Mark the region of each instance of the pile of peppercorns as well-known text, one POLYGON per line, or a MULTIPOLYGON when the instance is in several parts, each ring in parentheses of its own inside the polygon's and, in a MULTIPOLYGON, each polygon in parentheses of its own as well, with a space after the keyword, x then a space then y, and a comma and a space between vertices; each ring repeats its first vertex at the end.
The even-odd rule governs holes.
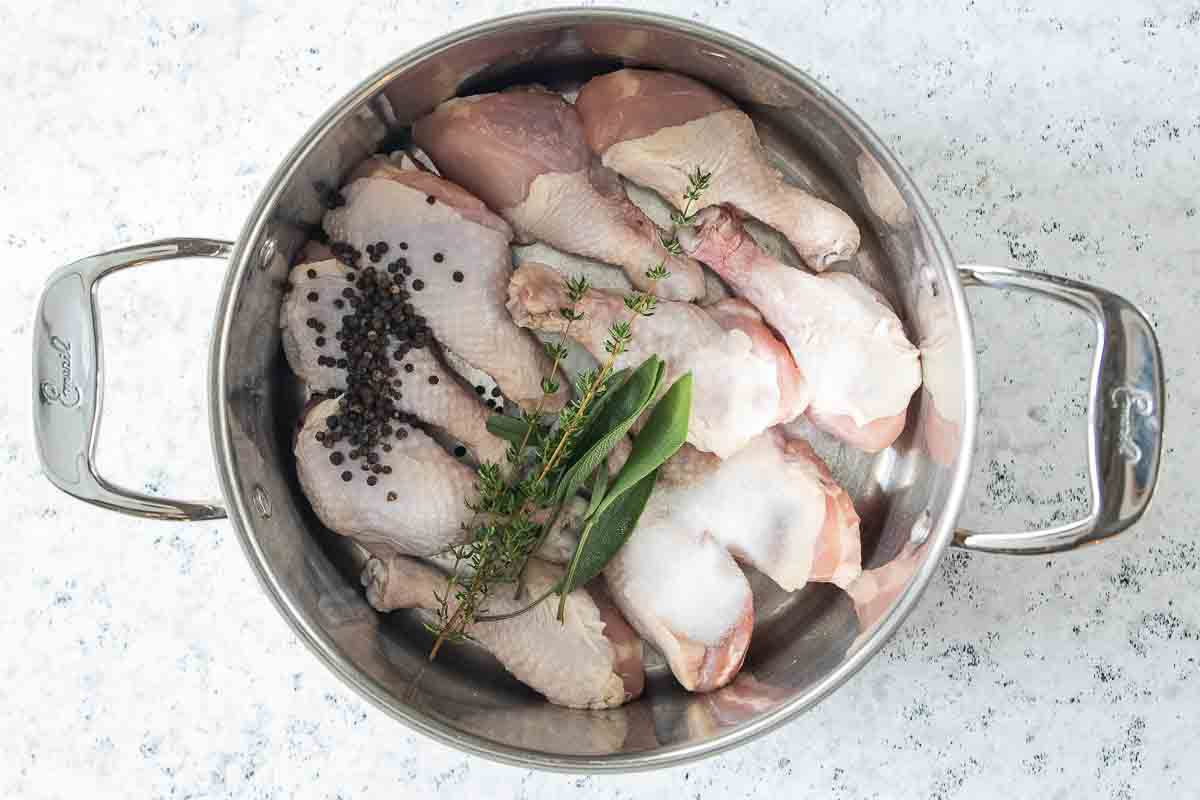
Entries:
MULTIPOLYGON (((330 248, 335 257, 349 268, 345 276, 349 284, 332 303, 336 309, 350 308, 333 337, 340 355, 319 355, 318 364, 344 369, 346 389, 341 393, 338 412, 325 418, 325 428, 315 436, 330 451, 329 460, 334 467, 349 467, 340 472, 343 481, 353 481, 355 474, 350 462, 357 462, 370 487, 378 484, 379 476, 391 474, 391 466, 380 464, 381 454, 392 451, 391 439, 403 440, 409 436, 409 428, 421 425, 418 418, 397 408, 402 386, 398 367, 410 349, 428 348, 433 340, 427 321, 412 307, 406 282, 412 271, 403 255, 383 264, 383 260, 392 248, 383 240, 366 246, 368 264, 362 265, 362 252, 346 242, 332 242, 330 248)), ((318 348, 332 344, 323 336, 325 325, 312 317, 305 323, 316 331, 318 348)), ((319 300, 318 292, 309 292, 305 298, 311 302, 319 300)), ((396 492, 388 491, 387 500, 397 500, 396 492)), ((399 251, 408 250, 407 242, 398 243, 399 251)), ((405 372, 413 372, 413 364, 403 364, 405 372)), ((339 395, 335 389, 329 393, 330 397, 339 395)))

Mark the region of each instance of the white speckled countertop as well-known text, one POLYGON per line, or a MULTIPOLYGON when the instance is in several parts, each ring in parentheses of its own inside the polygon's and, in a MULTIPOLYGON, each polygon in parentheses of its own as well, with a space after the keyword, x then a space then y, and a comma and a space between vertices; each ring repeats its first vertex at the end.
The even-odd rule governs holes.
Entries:
MULTIPOLYGON (((960 259, 1052 270, 1099 283, 1139 302, 1159 328, 1169 380, 1169 439, 1156 503, 1138 528, 1115 541, 1066 557, 1013 560, 953 552, 902 633, 858 676, 810 715, 753 744, 694 766, 625 777, 574 777, 532 773, 468 757, 407 731, 347 690, 301 646, 262 594, 227 523, 185 525, 136 521, 71 501, 42 479, 30 445, 29 322, 42 280, 62 262, 123 243, 171 235, 233 236, 277 160, 321 111, 379 65, 431 36, 489 16, 546 4, 497 0, 445 2, 54 2, 0 3, 0 92, 6 111, 0 143, 0 248, 8 287, 0 302, 0 476, 0 587, 0 796, 7 798, 577 797, 1131 797, 1190 794, 1200 786, 1200 615, 1197 493, 1188 476, 1200 463, 1188 430, 1196 423, 1200 349, 1193 327, 1200 296, 1200 8, 1184 2, 1127 2, 1118 14, 1085 0, 1048 4, 665 0, 631 4, 689 16, 748 37, 808 69, 857 109, 896 150, 924 187, 960 259)), ((972 296, 979 341, 984 421, 967 518, 976 525, 1046 523, 1077 514, 1087 501, 1082 469, 1087 330, 1082 321, 1024 297, 972 296)), ((197 263, 112 279, 102 294, 110 371, 102 463, 117 477, 153 492, 212 494, 203 393, 203 367, 220 266, 197 263)))

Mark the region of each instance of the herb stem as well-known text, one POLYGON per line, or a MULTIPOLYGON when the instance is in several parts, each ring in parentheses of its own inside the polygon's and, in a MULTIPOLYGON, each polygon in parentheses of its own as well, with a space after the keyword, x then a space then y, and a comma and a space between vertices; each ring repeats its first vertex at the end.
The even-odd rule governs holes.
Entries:
MULTIPOLYGON (((580 552, 585 546, 594 524, 594 519, 588 521, 581 532, 576 552, 580 552)), ((572 586, 579 562, 579 558, 573 558, 571 562, 563 584, 565 586, 572 586)), ((561 592, 557 612, 557 618, 560 623, 564 621, 566 597, 569 593, 561 592)))
MULTIPOLYGON (((506 457, 509 467, 488 462, 478 465, 478 498, 467 501, 474 514, 465 527, 467 541, 450 549, 456 555, 453 573, 448 577, 445 594, 438 598, 437 623, 427 626, 436 637, 428 657, 433 661, 446 641, 470 638, 467 632, 476 621, 511 618, 532 608, 559 591, 558 618, 564 618, 566 595, 563 588, 574 584, 583 547, 592 533, 594 521, 586 521, 565 579, 523 609, 503 615, 482 615, 490 591, 496 583, 516 581, 515 600, 525 594, 525 572, 530 560, 543 544, 561 515, 565 501, 559 494, 574 494, 578 476, 571 477, 571 486, 560 486, 562 465, 568 461, 601 396, 606 393, 618 359, 627 352, 637 317, 654 315, 657 301, 654 288, 671 275, 665 268, 669 255, 646 271, 646 290, 633 292, 624 299, 630 317, 611 323, 605 343, 607 357, 599 368, 573 379, 580 400, 569 402, 553 423, 541 424, 548 400, 562 386, 555 378, 568 354, 566 345, 574 322, 585 318, 577 309, 592 285, 583 275, 566 279, 566 303, 557 311, 566 322, 559 340, 544 344, 551 361, 548 374, 541 379, 542 392, 532 411, 520 414, 526 428, 519 433, 511 422, 504 426, 512 435, 506 457), (474 570, 469 580, 458 576, 464 562, 474 570), (535 511, 550 510, 541 523, 535 521, 535 511)), ((683 211, 671 214, 675 228, 660 240, 670 255, 681 255, 676 228, 691 224, 695 215, 692 209, 712 178, 697 167, 689 176, 683 211)))
MULTIPOLYGON (((534 421, 527 427, 520 445, 517 450, 517 457, 520 458, 528 444, 533 427, 543 412, 545 402, 549 394, 545 392, 543 386, 543 393, 539 399, 532 416, 534 421)), ((549 372, 549 379, 552 380, 557 373, 564 351, 561 347, 557 348, 549 372)), ((560 339, 560 343, 565 343, 575 318, 573 313, 572 317, 568 319, 567 324, 560 339)), ((575 303, 570 310, 575 311, 575 303)))

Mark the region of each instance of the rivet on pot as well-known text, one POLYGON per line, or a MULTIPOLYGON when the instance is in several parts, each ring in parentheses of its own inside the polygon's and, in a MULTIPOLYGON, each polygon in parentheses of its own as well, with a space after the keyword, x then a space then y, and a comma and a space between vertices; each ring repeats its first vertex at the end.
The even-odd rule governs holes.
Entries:
POLYGON ((252 502, 254 507, 263 518, 267 519, 271 517, 273 512, 272 504, 266 492, 261 486, 256 484, 253 489, 252 494, 252 502))
POLYGON ((276 254, 276 243, 274 239, 269 237, 264 239, 259 249, 258 258, 258 268, 263 271, 268 270, 276 254))
POLYGON ((929 266, 924 266, 921 271, 921 276, 922 282, 928 285, 930 291, 933 297, 938 297, 940 293, 939 285, 937 279, 935 271, 929 266))
POLYGON ((932 528, 932 517, 930 511, 926 510, 922 512, 914 523, 910 533, 910 540, 913 544, 920 545, 927 539, 932 528))

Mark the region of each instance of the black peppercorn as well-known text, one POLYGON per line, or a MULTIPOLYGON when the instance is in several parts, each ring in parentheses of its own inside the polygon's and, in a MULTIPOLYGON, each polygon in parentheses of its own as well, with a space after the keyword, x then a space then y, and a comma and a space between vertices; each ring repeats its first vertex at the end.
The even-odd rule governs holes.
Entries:
POLYGON ((341 477, 343 481, 348 482, 352 479, 353 475, 351 471, 347 470, 341 473, 341 477))
POLYGON ((452 275, 453 281, 457 283, 462 283, 465 277, 463 272, 459 271, 455 271, 452 275))

